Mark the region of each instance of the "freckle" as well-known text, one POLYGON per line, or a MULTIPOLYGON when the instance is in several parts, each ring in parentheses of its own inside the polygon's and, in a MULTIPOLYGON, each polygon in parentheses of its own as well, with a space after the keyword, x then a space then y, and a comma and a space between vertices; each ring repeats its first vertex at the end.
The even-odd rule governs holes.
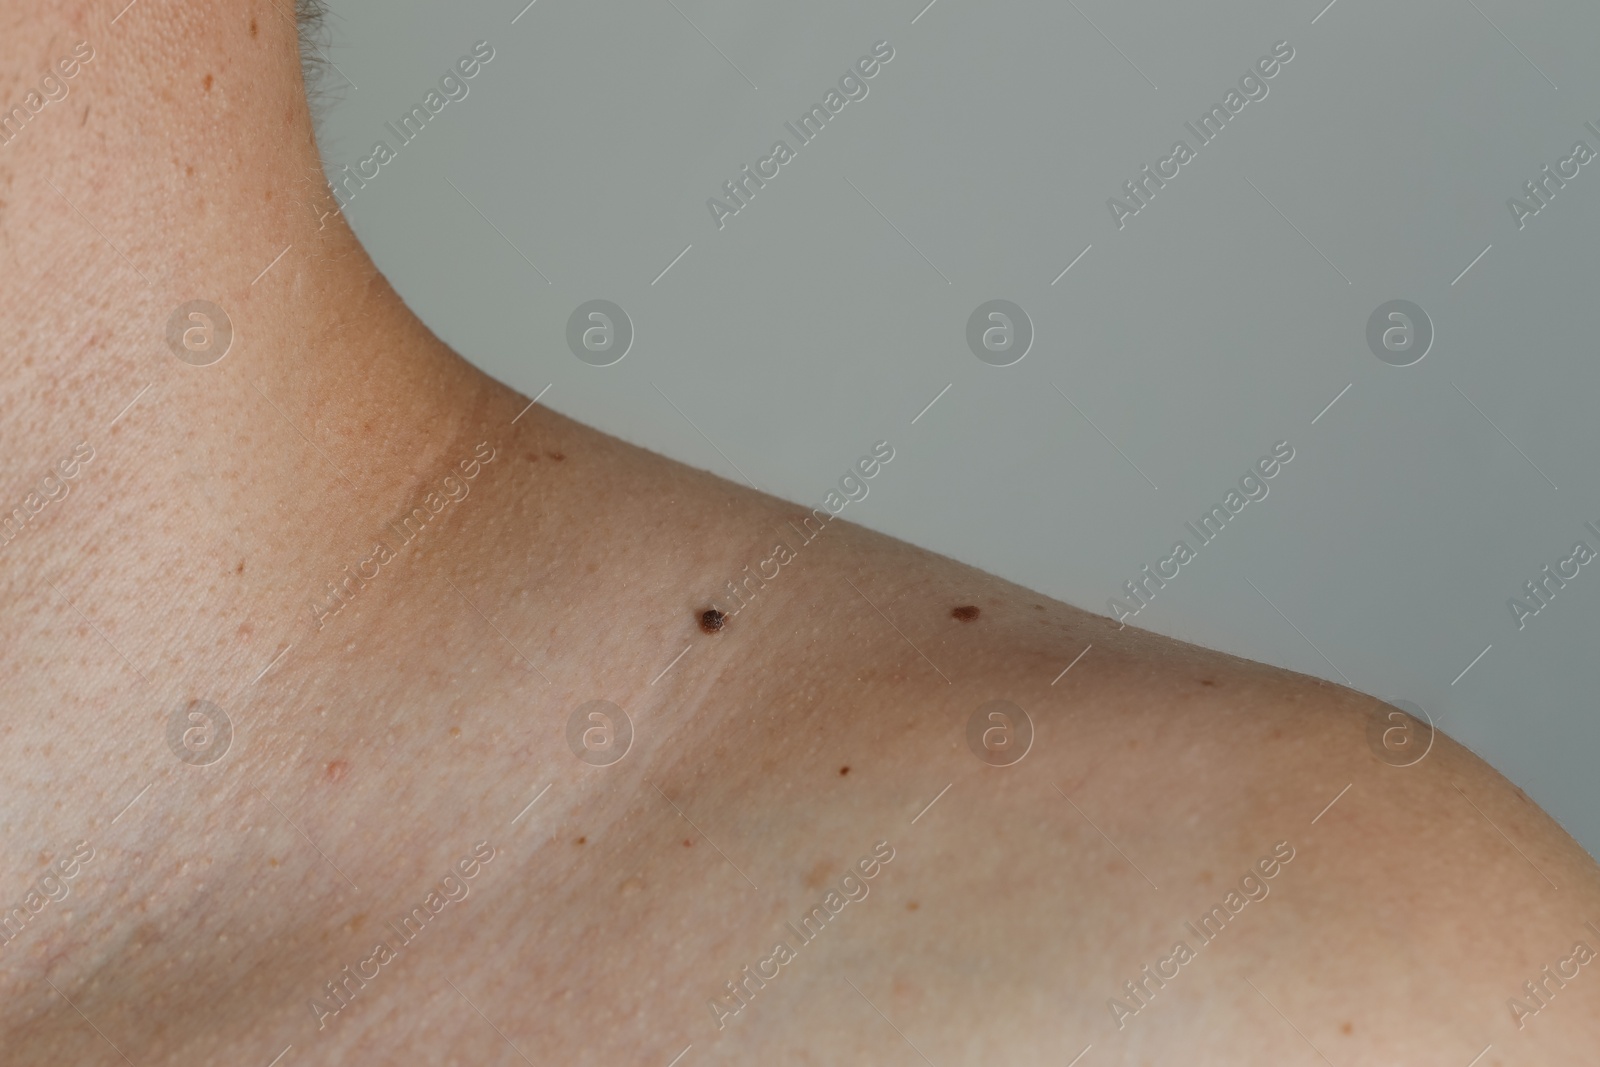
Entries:
POLYGON ((461 733, 460 727, 455 726, 449 728, 449 735, 452 737, 459 737, 461 733))
POLYGON ((345 777, 349 769, 349 762, 339 758, 327 764, 326 769, 326 779, 331 782, 337 782, 345 777))
POLYGON ((980 614, 980 609, 972 605, 965 605, 952 608, 951 617, 964 622, 968 622, 976 620, 980 614))
POLYGON ((270 189, 265 191, 264 198, 264 202, 270 203, 273 197, 273 193, 270 189))
POLYGON ((258 34, 258 27, 256 19, 252 18, 249 24, 249 33, 252 38, 255 38, 258 34))
POLYGON ((186 177, 193 177, 194 173, 194 169, 192 165, 185 165, 185 173, 186 177))
POLYGON ((358 932, 364 924, 367 917, 365 913, 358 913, 350 919, 346 925, 348 930, 354 932, 358 932))
POLYGON ((586 844, 586 836, 580 836, 575 840, 575 844, 580 846, 586 844))
POLYGON ((1202 870, 1198 877, 1198 881, 1204 885, 1209 885, 1212 883, 1214 876, 1209 870, 1202 870))
POLYGON ((548 452, 547 455, 552 459, 559 462, 564 460, 566 458, 564 454, 560 452, 548 452))
POLYGON ((1204 686, 1213 687, 1217 685, 1217 684, 1214 680, 1201 678, 1199 683, 1204 686))
POLYGON ((909 911, 917 911, 920 905, 917 901, 908 901, 905 908, 909 911))
POLYGON ((1035 604, 1033 606, 1034 610, 1040 611, 1044 611, 1045 609, 1043 605, 1035 604))
POLYGON ((214 82, 213 74, 207 73, 202 80, 203 88, 205 91, 209 92, 214 82))
POLYGON ((682 842, 683 847, 692 847, 692 839, 684 839, 682 842))
POLYGON ((1342 1023, 1340 1028, 1342 1033, 1349 1034, 1353 1032, 1353 1026, 1351 1022, 1346 1021, 1342 1023))
POLYGON ((803 878, 803 884, 808 889, 820 889, 829 882, 836 868, 836 864, 825 860, 819 860, 803 878))
POLYGON ((540 457, 536 452, 528 452, 526 455, 526 459, 530 462, 537 462, 540 457))
POLYGON ((848 774, 850 769, 847 765, 840 768, 839 773, 840 776, 844 776, 848 774))
POLYGON ((241 560, 236 566, 235 571, 236 574, 243 574, 245 569, 245 561, 241 560))
POLYGON ((703 632, 710 634, 720 631, 725 625, 725 614, 714 608, 703 611, 699 618, 699 625, 703 632))
POLYGON ((279 866, 280 862, 277 858, 269 857, 269 865, 274 868, 279 866))

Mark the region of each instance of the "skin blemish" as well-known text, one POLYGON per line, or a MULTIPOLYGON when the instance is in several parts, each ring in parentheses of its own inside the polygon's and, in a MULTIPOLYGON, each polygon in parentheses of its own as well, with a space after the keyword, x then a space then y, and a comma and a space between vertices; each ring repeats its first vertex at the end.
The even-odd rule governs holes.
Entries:
POLYGON ((211 73, 207 73, 204 77, 202 81, 204 91, 209 92, 214 82, 214 77, 211 73))
POLYGON ((236 574, 243 574, 245 569, 245 562, 241 560, 236 566, 235 571, 236 574))
POLYGON ((951 613, 952 618, 965 622, 970 622, 976 620, 980 614, 980 610, 977 606, 969 605, 955 607, 951 613))
POLYGON ((339 759, 328 763, 326 767, 326 777, 329 782, 338 782, 346 776, 349 770, 349 762, 339 759))
POLYGON ((566 458, 564 454, 560 452, 548 452, 547 455, 553 460, 558 462, 562 461, 566 458))
POLYGON ((580 846, 586 844, 586 836, 580 836, 575 840, 575 844, 580 846))
POLYGON ((715 608, 711 608, 704 611, 699 617, 699 625, 702 631, 708 634, 715 633, 721 630, 725 624, 725 614, 715 608))
POLYGON ((682 842, 682 846, 687 848, 692 846, 692 839, 684 839, 682 842))
POLYGON ((920 905, 917 901, 908 901, 905 908, 909 911, 917 911, 920 905))
POLYGON ((1351 1022, 1346 1021, 1341 1024, 1341 1032, 1348 1035, 1353 1032, 1353 1026, 1351 1022))
POLYGON ((824 860, 816 862, 803 878, 803 883, 806 888, 813 890, 820 889, 830 881, 834 873, 836 865, 829 861, 824 860))
POLYGON ((536 452, 528 452, 526 455, 526 459, 530 462, 537 462, 540 457, 536 452))
POLYGON ((848 774, 850 769, 847 765, 840 768, 839 773, 840 776, 844 776, 848 774))
POLYGON ((1213 680, 1203 678, 1199 680, 1201 685, 1209 687, 1213 687, 1218 684, 1213 680))
POLYGON ((252 18, 249 24, 249 33, 252 38, 258 37, 258 25, 256 19, 252 18))
POLYGON ((449 735, 454 738, 460 736, 461 732, 460 728, 457 726, 452 726, 449 730, 449 735))

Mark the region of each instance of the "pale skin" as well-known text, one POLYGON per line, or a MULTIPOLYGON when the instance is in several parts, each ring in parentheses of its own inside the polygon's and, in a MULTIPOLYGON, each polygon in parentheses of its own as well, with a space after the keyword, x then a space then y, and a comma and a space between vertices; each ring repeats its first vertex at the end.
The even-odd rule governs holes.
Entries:
POLYGON ((316 218, 325 196, 290 23, 275 5, 162 0, 59 5, 26 0, 4 5, 0 99, 8 108, 81 39, 95 55, 1 153, 0 504, 13 509, 82 441, 94 454, 0 553, 0 676, 8 680, 0 732, 0 906, 11 909, 82 840, 94 853, 0 950, 0 1043, 6 1064, 246 1063, 461 1063, 669 1064, 732 1063, 1035 1064, 1128 1064, 1442 1064, 1578 1064, 1600 1047, 1600 963, 1570 963, 1576 942, 1600 951, 1600 879, 1592 859, 1516 788, 1444 735, 1415 767, 1385 766, 1366 742, 1381 703, 1340 687, 1149 635, 837 520, 717 633, 697 625, 726 582, 771 553, 775 528, 807 511, 658 457, 534 406, 475 370, 413 318, 339 217, 316 218), (373 541, 485 443, 493 455, 418 537, 320 624, 307 603, 373 553, 373 541), (235 348, 210 368, 179 363, 164 339, 171 310, 200 297, 228 309, 235 348), (972 711, 1000 698, 1029 710, 1034 746, 1014 767, 985 767, 965 742, 972 711), (636 737, 620 763, 590 767, 566 745, 571 710, 600 698, 627 709, 636 737), (226 709, 235 730, 227 755, 205 767, 180 763, 167 743, 170 711, 200 698, 226 709), (881 840, 894 855, 791 961, 773 964, 773 946, 881 840), (1213 942, 1179 965, 1173 945, 1277 846, 1292 854, 1213 942), (482 841, 493 854, 388 962, 372 963, 376 944, 482 841), (1578 971, 1539 1002, 1523 990, 1546 966, 1578 971), (340 1004, 325 989, 348 966, 375 975, 340 1004), (712 1008, 746 966, 776 977, 712 1008), (1147 967, 1174 976, 1138 1001, 1123 988, 1147 967))

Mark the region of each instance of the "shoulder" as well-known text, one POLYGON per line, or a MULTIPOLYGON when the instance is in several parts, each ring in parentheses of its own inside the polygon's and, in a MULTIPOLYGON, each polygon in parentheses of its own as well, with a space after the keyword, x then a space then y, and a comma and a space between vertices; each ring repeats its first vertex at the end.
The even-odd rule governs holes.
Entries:
MULTIPOLYGON (((765 663, 794 684, 777 686, 786 730, 764 730, 743 789, 751 819, 785 820, 759 797, 781 797, 807 813, 808 853, 833 836, 842 855, 885 841, 895 855, 878 876, 831 968, 860 988, 840 987, 865 1033, 881 1012, 905 1037, 884 1026, 882 1055, 907 1038, 932 1059, 980 1039, 1017 1057, 1066 1062, 1092 1044, 1094 1063, 1194 1061, 1197 1047, 1236 1062, 1284 1062, 1319 1052, 1333 1062, 1421 1062, 1449 1049, 1464 1065, 1489 1044, 1513 1057, 1574 1055, 1600 1042, 1600 931, 1600 880, 1593 860, 1523 793, 1458 743, 1377 699, 1314 679, 1135 631, 909 548, 899 562, 869 534, 839 554, 852 560, 833 605, 810 607, 810 644, 765 663)), ((788 865, 799 879, 814 865, 799 855, 788 865)), ((802 881, 787 903, 809 904, 802 881)))

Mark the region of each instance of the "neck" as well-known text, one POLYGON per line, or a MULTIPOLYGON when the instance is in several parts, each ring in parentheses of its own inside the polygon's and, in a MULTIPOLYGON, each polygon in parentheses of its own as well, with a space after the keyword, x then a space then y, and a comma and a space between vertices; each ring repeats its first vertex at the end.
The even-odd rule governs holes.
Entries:
MULTIPOLYGON (((463 363, 407 310, 354 238, 322 181, 288 6, 142 0, 115 18, 120 5, 37 6, 0 37, 0 68, 19 73, 0 90, 0 106, 24 109, 0 134, 0 173, 8 300, 0 310, 0 515, 0 578, 15 595, 37 596, 41 578, 96 623, 165 589, 186 616, 256 635, 214 682, 233 689, 241 672, 317 627, 315 605, 338 606, 328 587, 344 588, 381 537, 403 538, 405 517, 475 488, 463 472, 509 442, 547 439, 571 425, 536 408, 510 425, 525 402, 463 363)), ((189 639, 178 626, 145 633, 163 646, 118 649, 146 680, 189 639)))

